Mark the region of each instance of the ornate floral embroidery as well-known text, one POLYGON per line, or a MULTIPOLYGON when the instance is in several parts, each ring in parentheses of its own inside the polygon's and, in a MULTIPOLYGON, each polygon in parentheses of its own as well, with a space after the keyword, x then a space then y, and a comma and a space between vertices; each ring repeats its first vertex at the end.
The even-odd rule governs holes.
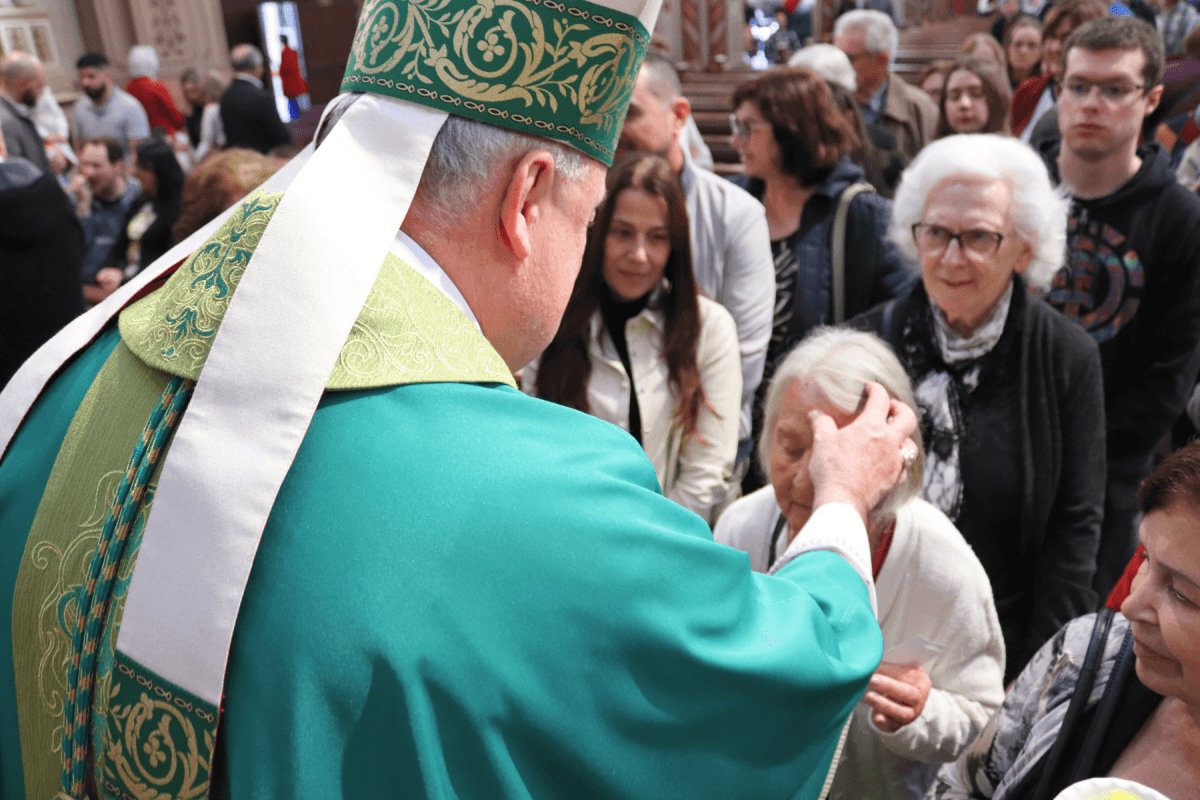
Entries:
POLYGON ((566 142, 609 164, 649 37, 638 19, 580 0, 366 0, 342 86, 343 91, 362 90, 405 99, 460 115, 566 142))
POLYGON ((168 281, 168 290, 158 292, 130 307, 121 317, 121 330, 127 345, 148 363, 176 374, 194 378, 202 368, 213 339, 233 292, 282 195, 278 194, 256 193, 249 198, 205 245, 193 253, 168 281))
POLYGON ((141 800, 201 800, 207 796, 217 723, 217 709, 164 680, 117 652, 107 718, 109 735, 106 740, 103 772, 98 781, 108 796, 141 800))
MULTIPOLYGON (((505 363, 464 313, 451 301, 414 270, 389 254, 359 317, 351 331, 327 384, 328 389, 364 389, 409 383, 442 381, 514 383, 505 363)), ((258 194, 252 195, 216 235, 181 266, 161 290, 135 303, 120 315, 120 328, 125 345, 147 365, 183 378, 198 379, 228 303, 281 196, 258 194)))

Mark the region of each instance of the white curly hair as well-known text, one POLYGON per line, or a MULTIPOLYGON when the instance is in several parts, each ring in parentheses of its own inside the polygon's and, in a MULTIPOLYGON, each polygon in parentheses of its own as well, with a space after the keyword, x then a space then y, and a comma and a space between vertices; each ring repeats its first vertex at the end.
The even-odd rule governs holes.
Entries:
POLYGON ((1044 162, 1029 146, 1016 139, 998 134, 963 134, 949 136, 932 142, 922 149, 903 174, 894 196, 892 219, 888 234, 899 249, 915 263, 920 263, 911 227, 922 220, 929 192, 944 180, 957 177, 980 177, 1005 181, 1012 190, 1011 214, 1016 234, 1032 247, 1033 257, 1024 274, 1027 284, 1046 291, 1064 261, 1067 218, 1070 204, 1065 192, 1054 188, 1044 162))

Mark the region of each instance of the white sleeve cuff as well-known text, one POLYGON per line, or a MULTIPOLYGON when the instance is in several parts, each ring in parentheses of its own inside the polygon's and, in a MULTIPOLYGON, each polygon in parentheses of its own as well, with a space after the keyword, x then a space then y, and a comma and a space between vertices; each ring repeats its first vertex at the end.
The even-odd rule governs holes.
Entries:
POLYGON ((774 574, 800 555, 812 551, 831 551, 841 556, 852 566, 862 579, 868 591, 872 612, 878 617, 877 601, 871 564, 871 553, 866 529, 862 519, 852 506, 842 503, 828 503, 817 508, 770 571, 774 574))

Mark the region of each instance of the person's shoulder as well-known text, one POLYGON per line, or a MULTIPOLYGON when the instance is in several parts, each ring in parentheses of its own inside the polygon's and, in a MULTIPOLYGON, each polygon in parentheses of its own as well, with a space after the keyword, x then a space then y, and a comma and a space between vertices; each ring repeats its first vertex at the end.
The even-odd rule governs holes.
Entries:
POLYGON ((973 551, 953 522, 939 509, 927 501, 916 496, 897 511, 898 520, 907 522, 923 548, 932 548, 931 552, 952 555, 959 558, 969 557, 975 564, 979 563, 973 551))
POLYGON ((1077 323, 1069 319, 1047 302, 1043 296, 1030 294, 1026 310, 1026 318, 1033 321, 1036 326, 1048 336, 1051 349, 1073 358, 1098 358, 1098 347, 1094 339, 1077 323))
POLYGON ((736 340, 736 325, 730 312, 721 304, 701 294, 697 294, 702 333, 707 331, 731 333, 736 340))
POLYGON ((111 101, 116 107, 121 109, 126 112, 139 111, 144 111, 141 101, 128 92, 115 86, 112 89, 113 95, 111 101))
POLYGON ((734 501, 718 518, 713 534, 716 541, 747 552, 753 546, 770 536, 780 513, 773 487, 768 485, 734 501))
POLYGON ((905 550, 910 555, 904 564, 894 564, 910 571, 915 579, 934 584, 954 597, 964 594, 974 597, 985 590, 990 598, 991 584, 986 572, 974 551, 952 521, 940 510, 921 498, 914 498, 897 511, 897 532, 902 524, 911 540, 905 550))
POLYGON ((902 95, 908 104, 919 108, 926 113, 937 113, 937 106, 925 91, 907 82, 899 75, 892 73, 889 77, 889 88, 894 87, 895 91, 902 95))
POLYGON ((724 178, 693 164, 691 166, 693 182, 697 190, 715 198, 719 198, 728 210, 735 211, 744 211, 761 214, 765 214, 762 204, 743 188, 724 178))

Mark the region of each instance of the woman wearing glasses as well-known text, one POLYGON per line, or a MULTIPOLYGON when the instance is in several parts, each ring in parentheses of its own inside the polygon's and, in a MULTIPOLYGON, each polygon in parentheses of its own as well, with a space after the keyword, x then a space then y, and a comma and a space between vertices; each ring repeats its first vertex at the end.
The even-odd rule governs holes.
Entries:
MULTIPOLYGON (((760 438, 762 400, 776 365, 814 326, 840 322, 905 292, 917 279, 885 234, 892 204, 874 191, 849 155, 859 143, 851 125, 841 113, 826 82, 813 71, 800 67, 774 70, 739 86, 734 92, 733 141, 741 155, 745 173, 737 182, 764 204, 776 273, 776 298, 773 329, 754 412, 753 440, 760 438), (845 234, 835 237, 832 229, 844 200, 845 234)), ((763 486, 763 477, 754 471, 743 485, 748 491, 763 486)))
POLYGON ((1034 152, 1013 138, 968 133, 935 141, 923 150, 900 178, 889 235, 901 250, 920 264, 922 281, 908 295, 871 312, 856 322, 891 342, 914 383, 927 453, 923 496, 953 520, 983 564, 991 581, 1007 650, 1006 683, 1012 679, 1038 648, 1068 621, 1095 608, 1091 586, 1105 493, 1105 426, 1099 355, 1092 338, 1029 291, 1046 289, 1063 259, 1068 202, 1053 190, 1045 167, 1034 152))

